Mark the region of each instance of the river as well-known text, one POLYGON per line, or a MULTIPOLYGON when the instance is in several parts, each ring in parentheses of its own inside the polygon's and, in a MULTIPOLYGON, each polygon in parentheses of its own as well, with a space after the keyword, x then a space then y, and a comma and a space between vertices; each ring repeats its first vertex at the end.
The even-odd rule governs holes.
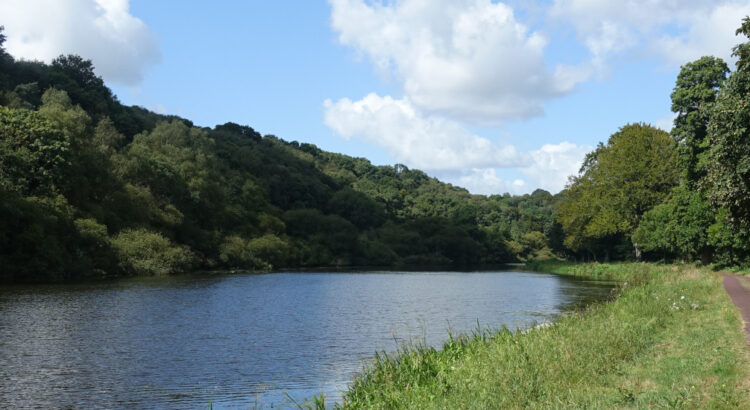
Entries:
POLYGON ((0 287, 0 402, 5 407, 146 408, 236 408, 286 406, 323 392, 329 403, 340 399, 341 392, 377 351, 395 351, 403 342, 426 343, 437 346, 447 339, 449 330, 455 334, 471 332, 477 328, 521 328, 554 319, 560 312, 606 298, 611 286, 543 273, 496 272, 403 272, 293 273, 187 276, 62 285, 0 287))

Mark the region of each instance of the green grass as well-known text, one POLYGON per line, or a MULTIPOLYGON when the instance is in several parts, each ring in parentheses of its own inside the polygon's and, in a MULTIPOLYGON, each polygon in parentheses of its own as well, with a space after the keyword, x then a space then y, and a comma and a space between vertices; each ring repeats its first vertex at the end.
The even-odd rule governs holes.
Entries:
POLYGON ((548 262, 530 267, 536 270, 597 279, 615 280, 621 283, 614 301, 592 306, 585 311, 566 314, 551 326, 522 332, 505 330, 478 332, 470 336, 452 337, 441 350, 420 346, 409 346, 392 355, 379 354, 369 369, 354 381, 344 398, 344 408, 698 408, 750 408, 748 381, 750 365, 739 313, 725 294, 718 274, 690 267, 638 264, 596 264, 578 265, 556 262, 548 262))

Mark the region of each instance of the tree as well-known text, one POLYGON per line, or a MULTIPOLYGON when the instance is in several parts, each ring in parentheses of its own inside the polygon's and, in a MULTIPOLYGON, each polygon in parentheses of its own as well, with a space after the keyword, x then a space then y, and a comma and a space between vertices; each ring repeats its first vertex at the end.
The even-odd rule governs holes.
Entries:
POLYGON ((26 195, 50 194, 56 192, 65 179, 65 175, 70 167, 70 147, 69 138, 49 121, 37 113, 23 109, 19 110, 13 110, 0 106, 0 186, 10 191, 14 191, 26 195))
POLYGON ((9 85, 9 78, 8 72, 13 62, 13 58, 6 52, 4 48, 4 44, 6 40, 6 36, 4 34, 4 26, 0 26, 0 87, 0 91, 9 85))
POLYGON ((713 210, 699 192, 690 190, 686 187, 681 186, 675 188, 668 199, 644 214, 639 226, 633 235, 633 240, 638 243, 647 251, 658 251, 679 256, 686 261, 701 257, 704 263, 709 262, 710 250, 707 231, 714 222, 713 210))
POLYGON ((674 89, 671 95, 672 103, 671 110, 677 114, 671 134, 678 144, 678 160, 685 173, 684 178, 689 187, 693 187, 706 173, 705 155, 708 145, 706 138, 710 105, 715 101, 719 90, 723 85, 729 72, 729 68, 723 60, 713 57, 703 57, 695 61, 684 65, 678 75, 674 89))
POLYGON ((328 208, 331 212, 339 215, 347 219, 359 228, 367 228, 380 226, 385 220, 385 212, 383 206, 369 197, 359 192, 353 190, 349 188, 345 188, 335 193, 328 203, 328 208))
MULTIPOLYGON (((708 197, 714 205, 726 207, 729 214, 728 222, 736 229, 750 227, 750 126, 750 54, 750 42, 745 42, 733 48, 733 55, 738 57, 737 70, 730 76, 709 113, 708 136, 710 143, 709 159, 705 186, 708 190, 708 197)), ((746 17, 737 33, 750 37, 750 17, 746 17)))
POLYGON ((91 60, 87 60, 77 55, 61 55, 52 61, 52 66, 65 74, 71 79, 84 88, 95 87, 103 87, 104 83, 102 79, 95 74, 93 64, 91 60))
MULTIPOLYGON (((610 137, 606 145, 599 146, 587 159, 578 176, 573 177, 562 194, 562 198, 558 205, 558 218, 566 234, 565 244, 575 251, 592 248, 592 243, 599 242, 603 239, 614 239, 619 235, 630 237, 638 225, 642 215, 656 204, 660 203, 677 183, 679 172, 676 166, 675 143, 667 133, 645 124, 631 124, 623 127, 610 137)), ((640 248, 634 243, 635 257, 640 258, 640 248)))
POLYGON ((90 118, 86 112, 79 106, 73 105, 71 100, 65 91, 50 88, 42 95, 42 105, 39 109, 39 113, 54 125, 58 129, 62 130, 70 140, 75 148, 80 148, 84 143, 84 139, 88 138, 87 129, 90 122, 90 118))

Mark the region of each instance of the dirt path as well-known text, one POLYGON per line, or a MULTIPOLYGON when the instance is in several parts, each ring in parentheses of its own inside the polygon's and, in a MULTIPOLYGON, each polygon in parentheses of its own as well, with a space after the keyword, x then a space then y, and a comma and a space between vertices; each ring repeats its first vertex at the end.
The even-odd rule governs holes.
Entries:
POLYGON ((723 274, 723 285, 735 305, 740 309, 745 326, 746 339, 750 345, 750 291, 741 283, 743 282, 750 287, 750 281, 746 278, 728 274, 723 274))

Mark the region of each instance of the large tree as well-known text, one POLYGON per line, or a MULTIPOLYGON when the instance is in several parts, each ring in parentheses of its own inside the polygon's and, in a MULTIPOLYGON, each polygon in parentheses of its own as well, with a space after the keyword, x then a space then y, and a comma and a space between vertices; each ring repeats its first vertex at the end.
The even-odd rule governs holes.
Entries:
POLYGON ((723 60, 713 57, 703 57, 695 61, 685 64, 678 75, 674 89, 671 95, 672 103, 671 110, 677 114, 671 134, 678 143, 678 160, 685 173, 684 178, 688 186, 694 187, 697 182, 705 176, 705 153, 709 144, 706 139, 707 131, 709 107, 715 101, 719 89, 724 83, 729 72, 729 68, 723 60))
MULTIPOLYGON (((716 205, 726 207, 729 212, 729 222, 736 228, 750 228, 750 41, 734 46, 733 55, 738 57, 737 69, 729 78, 719 94, 716 102, 710 111, 708 130, 708 138, 711 145, 708 158, 706 184, 709 199, 716 205)), ((750 37, 750 17, 746 17, 737 33, 750 37)))
MULTIPOLYGON (((610 137, 606 145, 601 145, 588 156, 578 176, 574 177, 562 193, 562 199, 558 205, 558 218, 566 234, 565 244, 575 251, 580 251, 604 240, 611 240, 619 235, 629 238, 638 225, 642 215, 654 206, 660 203, 678 182, 679 170, 676 165, 675 144, 672 138, 665 132, 646 124, 631 124, 623 127, 610 137)), ((636 258, 640 257, 640 249, 635 245, 636 258)))

